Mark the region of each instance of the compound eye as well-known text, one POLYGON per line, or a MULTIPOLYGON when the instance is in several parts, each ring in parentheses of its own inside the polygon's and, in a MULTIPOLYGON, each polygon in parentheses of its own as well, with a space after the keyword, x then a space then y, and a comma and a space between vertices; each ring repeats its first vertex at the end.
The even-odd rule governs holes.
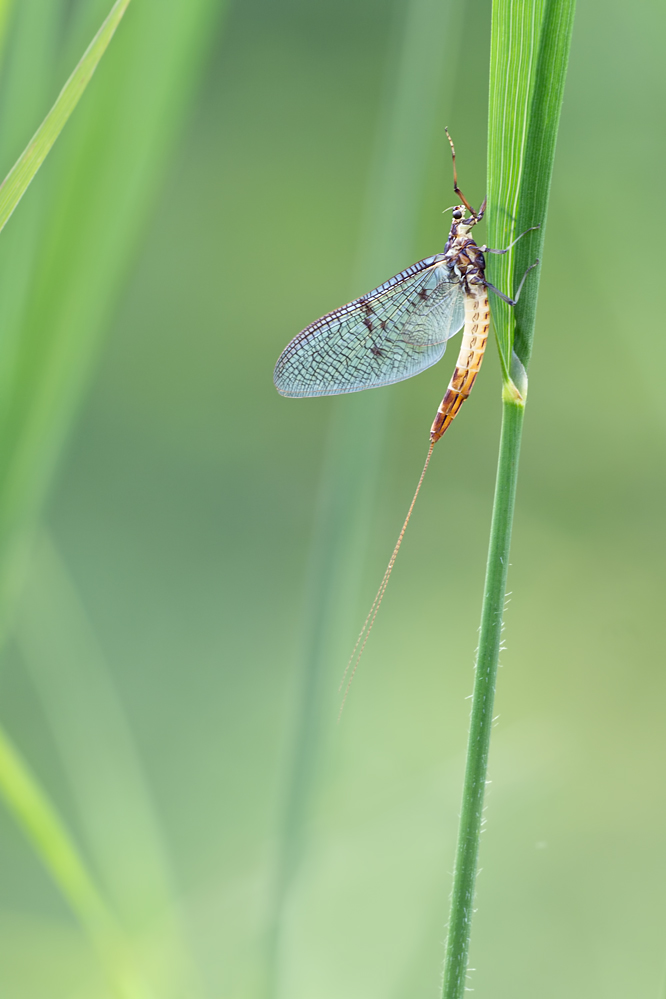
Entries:
POLYGON ((461 219, 463 214, 459 209, 455 209, 452 214, 452 217, 457 220, 461 219))

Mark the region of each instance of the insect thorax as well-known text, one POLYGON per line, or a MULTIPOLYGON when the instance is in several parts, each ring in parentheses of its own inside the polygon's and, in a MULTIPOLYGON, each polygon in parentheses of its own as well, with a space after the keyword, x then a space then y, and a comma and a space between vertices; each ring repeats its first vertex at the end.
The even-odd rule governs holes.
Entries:
POLYGON ((484 284, 485 257, 472 237, 466 233, 459 235, 454 231, 456 227, 454 223, 444 253, 444 257, 447 264, 465 286, 472 284, 484 284))

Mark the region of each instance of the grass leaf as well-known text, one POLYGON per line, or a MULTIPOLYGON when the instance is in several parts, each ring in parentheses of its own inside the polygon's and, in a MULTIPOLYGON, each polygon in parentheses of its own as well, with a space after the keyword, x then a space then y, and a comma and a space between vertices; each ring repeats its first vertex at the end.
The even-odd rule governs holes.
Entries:
POLYGON ((42 164, 79 101, 131 0, 116 0, 116 2, 61 91, 56 101, 30 142, 0 186, 0 231, 3 229, 32 180, 42 164))
POLYGON ((15 640, 25 666, 41 700, 80 815, 85 842, 103 881, 105 893, 138 952, 147 937, 151 958, 151 980, 162 999, 185 994, 194 997, 200 993, 180 923, 167 851, 123 706, 80 597, 53 540, 44 532, 38 542, 15 630, 15 640))
POLYGON ((149 995, 135 968, 127 942, 102 897, 77 847, 50 800, 8 736, 0 730, 0 793, 48 871, 91 939, 105 967, 119 999, 148 999, 149 995))
POLYGON ((136 243, 157 196, 173 141, 190 101, 211 37, 213 20, 224 11, 215 0, 142 0, 111 48, 68 129, 51 156, 39 191, 42 203, 35 219, 25 219, 27 205, 2 237, 17 242, 22 266, 14 267, 10 256, 11 287, 0 272, 0 304, 6 290, 12 302, 0 342, 0 636, 6 629, 24 575, 32 529, 50 483, 56 463, 89 378, 106 320, 130 265, 136 243), (29 235, 23 220, 34 225, 29 235))
MULTIPOLYGON (((518 235, 531 226, 539 225, 540 229, 527 235, 507 254, 489 258, 488 269, 491 282, 509 294, 515 292, 528 266, 543 255, 547 209, 574 16, 575 0, 536 0, 533 4, 518 0, 494 0, 492 19, 488 146, 488 244, 495 247, 505 247, 518 235)), ((515 353, 525 370, 531 355, 540 273, 539 267, 528 278, 518 305, 513 309, 491 294, 492 311, 505 379, 511 370, 515 328, 515 353)))
MULTIPOLYGON (((528 234, 515 248, 514 273, 514 288, 528 266, 536 259, 543 259, 548 203, 574 18, 575 0, 548 0, 544 17, 524 160, 518 207, 517 232, 522 231, 533 225, 540 225, 539 230, 528 234)), ((540 275, 540 266, 526 283, 518 305, 514 308, 515 328, 514 351, 524 367, 528 367, 531 355, 535 324, 540 275)))
MULTIPOLYGON (((492 23, 489 88, 487 208, 488 246, 504 248, 519 234, 516 228, 532 95, 536 71, 545 0, 494 0, 492 8, 492 23)), ((513 332, 513 318, 510 307, 496 296, 491 295, 491 307, 503 371, 506 378, 510 369, 513 332)), ((493 255, 488 258, 488 273, 492 283, 510 296, 515 289, 513 279, 515 249, 502 256, 493 255)))
MULTIPOLYGON (((26 571, 35 526, 59 454, 89 378, 100 335, 129 265, 137 240, 159 190, 174 139, 189 103, 212 38, 213 19, 222 9, 217 0, 142 0, 111 48, 27 201, 2 236, 0 279, 2 337, 0 341, 0 642, 4 638, 26 571)), ((40 858, 83 921, 111 927, 115 921, 48 796, 0 730, 0 744, 5 750, 0 768, 0 792, 40 858)), ((25 142, 26 121, 38 112, 34 105, 46 106, 61 48, 72 48, 72 28, 61 42, 62 3, 49 4, 47 19, 41 1, 23 0, 13 22, 0 135, 1 152, 6 158, 25 142)), ((116 4, 46 120, 3 187, 5 222, 82 93, 126 5, 116 4)), ((112 944, 112 976, 122 984, 116 990, 126 998, 147 995, 137 976, 125 971, 125 946, 112 944)), ((95 826, 90 812, 100 803, 72 773, 85 830, 95 826)), ((45 694, 43 707, 55 730, 61 720, 58 696, 45 694)), ((123 916, 128 923, 141 917, 125 891, 123 916)), ((175 980, 159 990, 160 995, 178 994, 175 980)), ((111 860, 101 872, 108 882, 114 877, 111 860)), ((94 842, 91 850, 101 857, 100 842, 94 842)))

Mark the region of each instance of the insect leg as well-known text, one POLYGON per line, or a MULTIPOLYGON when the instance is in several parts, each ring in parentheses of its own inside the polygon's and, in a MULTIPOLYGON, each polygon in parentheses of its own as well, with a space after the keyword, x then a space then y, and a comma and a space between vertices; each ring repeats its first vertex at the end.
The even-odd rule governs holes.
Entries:
POLYGON ((488 281, 485 281, 485 287, 494 293, 508 304, 511 306, 515 306, 516 302, 503 293, 488 281))
POLYGON ((514 306, 518 302, 521 292, 527 276, 530 271, 536 267, 539 263, 539 259, 536 259, 526 270, 521 280, 517 291, 515 297, 514 302, 514 306))
POLYGON ((517 237, 504 249, 496 249, 490 248, 484 245, 480 247, 480 250, 485 253, 505 254, 525 235, 529 232, 540 228, 540 223, 527 229, 517 237))
POLYGON ((523 276, 520 283, 514 299, 512 299, 503 293, 489 282, 485 281, 485 286, 512 307, 518 303, 521 292, 527 276, 532 269, 538 265, 539 261, 538 258, 533 264, 528 267, 523 276))

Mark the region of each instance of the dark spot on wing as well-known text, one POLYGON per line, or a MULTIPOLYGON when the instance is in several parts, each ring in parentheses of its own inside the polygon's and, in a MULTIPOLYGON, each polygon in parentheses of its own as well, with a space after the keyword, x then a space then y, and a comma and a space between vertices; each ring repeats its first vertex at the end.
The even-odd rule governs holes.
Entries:
POLYGON ((373 328, 372 320, 368 317, 366 317, 363 321, 364 324, 370 332, 373 328))

